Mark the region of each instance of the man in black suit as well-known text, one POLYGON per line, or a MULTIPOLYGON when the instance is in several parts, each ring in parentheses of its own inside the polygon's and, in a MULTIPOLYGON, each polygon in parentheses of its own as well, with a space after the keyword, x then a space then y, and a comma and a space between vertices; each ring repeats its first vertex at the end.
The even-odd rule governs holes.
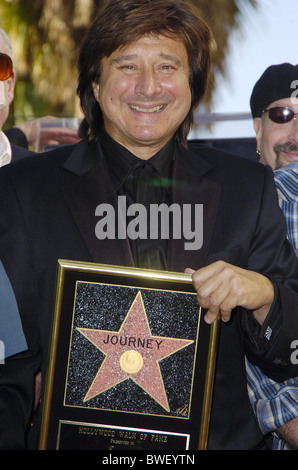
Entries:
MULTIPOLYGON (((34 401, 33 386, 34 376, 40 369, 45 380, 57 264, 59 258, 191 273, 199 302, 206 309, 205 322, 212 323, 220 314, 221 322, 209 440, 209 449, 245 449, 264 448, 265 444, 248 399, 244 355, 277 381, 297 374, 297 365, 291 363, 291 344, 298 336, 298 271, 297 260, 287 239, 284 218, 278 206, 271 170, 259 164, 186 142, 193 119, 193 112, 203 96, 208 80, 210 61, 211 34, 207 26, 188 3, 180 0, 135 0, 117 1, 111 0, 96 18, 83 43, 79 59, 79 77, 78 92, 85 117, 80 130, 83 141, 76 145, 59 148, 40 158, 30 158, 0 171, 0 196, 6 195, 8 203, 0 211, 0 256, 16 292, 29 350, 8 362, 0 372, 0 448, 25 448, 25 437, 34 401), (174 227, 169 227, 169 238, 134 237, 128 228, 119 227, 127 231, 127 237, 115 238, 106 230, 99 209, 104 204, 117 210, 119 197, 124 196, 128 207, 135 203, 146 207, 145 187, 150 193, 150 202, 191 206, 193 210, 187 223, 195 231, 181 230, 181 238, 173 236, 174 227), (203 221, 196 218, 196 206, 203 207, 203 221), (153 190, 148 182, 154 178, 153 190)), ((41 407, 37 407, 29 434, 30 448, 34 430, 38 436, 41 407)))

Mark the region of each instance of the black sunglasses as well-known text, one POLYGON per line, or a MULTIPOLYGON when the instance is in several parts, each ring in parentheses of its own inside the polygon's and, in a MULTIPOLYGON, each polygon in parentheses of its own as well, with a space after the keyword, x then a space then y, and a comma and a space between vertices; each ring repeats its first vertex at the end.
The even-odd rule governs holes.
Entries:
POLYGON ((11 59, 7 54, 1 53, 0 54, 0 81, 4 81, 11 77, 13 69, 13 64, 11 59))
POLYGON ((261 112, 263 113, 268 112, 268 115, 271 121, 272 121, 279 124, 287 123, 294 119, 295 120, 298 113, 294 113, 289 107, 273 107, 265 110, 261 112))

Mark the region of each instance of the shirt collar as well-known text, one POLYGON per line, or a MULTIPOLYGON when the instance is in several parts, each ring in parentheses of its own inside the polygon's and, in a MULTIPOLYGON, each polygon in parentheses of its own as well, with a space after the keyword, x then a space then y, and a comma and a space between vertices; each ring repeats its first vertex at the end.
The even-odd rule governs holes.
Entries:
MULTIPOLYGON (((100 141, 106 160, 110 170, 112 179, 116 190, 123 184, 135 166, 140 162, 140 158, 137 157, 127 149, 117 142, 106 132, 102 130, 100 141)), ((153 165, 157 172, 161 177, 168 178, 172 159, 173 159, 174 141, 174 137, 159 151, 149 159, 145 161, 153 165)))
POLYGON ((279 200, 288 201, 286 202, 298 204, 297 181, 298 183, 298 167, 297 163, 293 163, 285 166, 278 170, 274 171, 274 176, 275 184, 278 194, 279 200))
POLYGON ((295 162, 288 164, 274 171, 274 174, 277 175, 280 173, 284 172, 284 170, 288 170, 291 169, 295 171, 296 172, 298 172, 298 162, 295 162))
POLYGON ((10 163, 11 161, 11 146, 9 141, 5 134, 2 132, 0 132, 0 167, 1 167, 10 163))

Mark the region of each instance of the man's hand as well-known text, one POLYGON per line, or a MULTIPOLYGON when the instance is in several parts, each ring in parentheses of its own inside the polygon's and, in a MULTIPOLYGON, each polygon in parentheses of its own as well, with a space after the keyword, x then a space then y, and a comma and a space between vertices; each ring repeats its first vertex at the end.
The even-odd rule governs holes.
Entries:
POLYGON ((48 145, 54 145, 78 143, 81 139, 78 135, 78 127, 66 127, 62 125, 63 119, 56 118, 51 116, 46 116, 44 117, 30 120, 15 126, 21 130, 26 136, 29 147, 34 147, 35 151, 39 152, 43 150, 43 146, 48 145))
POLYGON ((277 434, 290 446, 292 450, 297 450, 298 448, 298 417, 295 417, 287 422, 282 426, 276 430, 277 434))
POLYGON ((233 308, 240 306, 252 311, 252 314, 261 325, 264 321, 274 299, 274 290, 273 283, 266 277, 256 272, 243 269, 232 265, 222 261, 218 261, 196 271, 192 269, 188 268, 184 272, 192 274, 193 284, 197 293, 199 305, 207 310, 205 317, 205 321, 210 324, 214 322, 219 315, 224 322, 229 321, 233 308))

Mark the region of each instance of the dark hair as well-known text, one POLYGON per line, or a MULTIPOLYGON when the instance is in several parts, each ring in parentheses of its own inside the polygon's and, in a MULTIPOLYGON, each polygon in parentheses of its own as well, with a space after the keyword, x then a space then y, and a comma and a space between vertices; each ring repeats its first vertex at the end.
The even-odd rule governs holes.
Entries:
POLYGON ((196 8, 187 1, 181 0, 109 0, 96 17, 88 31, 82 45, 79 58, 79 79, 77 91, 80 99, 81 108, 85 116, 80 127, 80 137, 92 141, 98 136, 103 123, 103 116, 99 105, 94 96, 92 83, 99 83, 101 61, 103 57, 108 57, 119 47, 131 44, 142 36, 150 34, 161 35, 181 40, 187 50, 190 68, 190 76, 189 80, 192 98, 190 111, 178 130, 177 135, 178 141, 186 147, 188 133, 193 122, 193 111, 197 107, 205 92, 209 75, 210 63, 211 34, 208 26, 200 17, 196 8))

